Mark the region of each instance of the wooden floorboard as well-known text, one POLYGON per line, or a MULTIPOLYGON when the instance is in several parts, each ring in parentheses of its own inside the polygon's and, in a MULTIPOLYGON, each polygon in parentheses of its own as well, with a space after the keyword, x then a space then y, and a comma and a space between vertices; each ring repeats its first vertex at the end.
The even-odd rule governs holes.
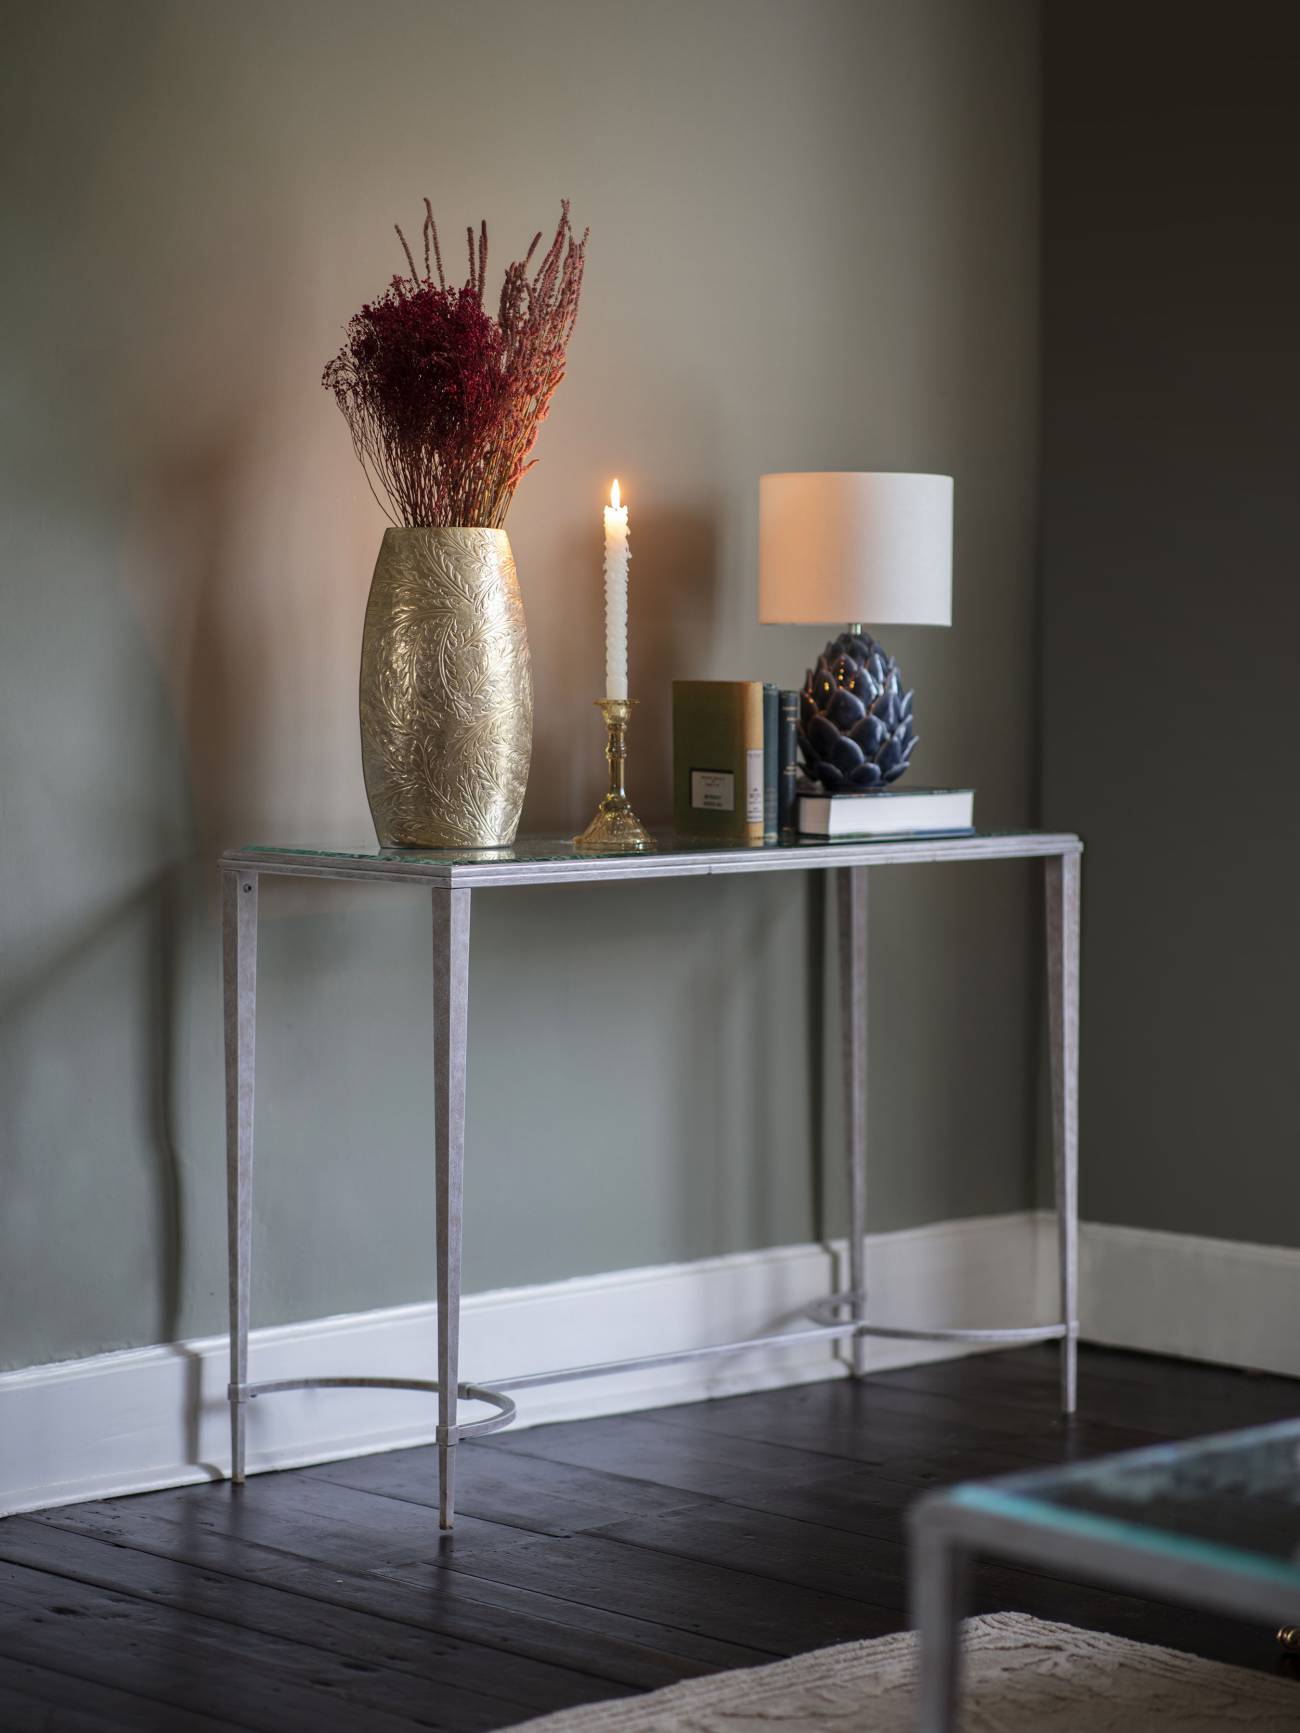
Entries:
POLYGON ((226 1733, 232 1724, 205 1713, 143 1698, 131 1692, 117 1690, 101 1682, 90 1682, 60 1670, 6 1657, 0 1660, 0 1726, 8 1733, 226 1733))
MULTIPOLYGON (((443 1635, 585 1671, 613 1681, 643 1686, 670 1682, 670 1678, 719 1667, 745 1665, 764 1658, 761 1652, 601 1610, 593 1613, 552 1594, 446 1574, 438 1578, 436 1595, 404 1589, 371 1571, 346 1572, 282 1550, 161 1516, 132 1514, 129 1546, 160 1558, 175 1559, 242 1580, 270 1582, 301 1595, 305 1603, 317 1601, 370 1611, 443 1635)), ((76 1506, 40 1520, 121 1542, 123 1500, 105 1506, 76 1506)), ((5 1525, 0 1524, 0 1555, 5 1547, 5 1525)))
POLYGON ((299 1642, 309 1638, 312 1647, 346 1659, 354 1672, 391 1671, 541 1712, 560 1703, 619 1694, 619 1683, 577 1676, 572 1669, 446 1635, 432 1642, 428 1630, 380 1613, 322 1602, 310 1607, 310 1628, 305 1620, 301 1578, 291 1590, 245 1579, 240 1581, 175 1560, 159 1558, 75 1532, 19 1522, 0 1541, 8 1560, 25 1550, 26 1561, 84 1584, 130 1593, 158 1606, 220 1622, 248 1631, 299 1642))
MULTIPOLYGON (((0 1522, 0 1726, 8 1733, 220 1733, 227 1727, 285 1733, 401 1733, 424 1727, 483 1733, 536 1715, 906 1626, 905 1508, 934 1485, 1300 1414, 1300 1383, 1101 1350, 1083 1351, 1079 1417, 1064 1423, 1056 1412, 1056 1354, 1038 1348, 902 1369, 857 1385, 842 1381, 503 1435, 461 1448, 455 1535, 438 1534, 434 1450, 410 1450, 253 1479, 244 1490, 210 1484, 75 1506, 0 1522)), ((992 1562, 976 1571, 976 1610, 1019 1610, 1267 1670, 1281 1669, 1271 1631, 992 1562)))

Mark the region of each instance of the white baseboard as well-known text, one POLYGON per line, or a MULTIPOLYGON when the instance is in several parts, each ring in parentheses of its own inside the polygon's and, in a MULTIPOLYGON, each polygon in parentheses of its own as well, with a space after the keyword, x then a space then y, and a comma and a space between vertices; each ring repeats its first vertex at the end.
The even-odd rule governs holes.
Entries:
MULTIPOLYGON (((1080 1236, 1081 1332, 1085 1339, 1103 1344, 1300 1377, 1300 1249, 1267 1246, 1096 1223, 1083 1223, 1080 1236)), ((1055 1262, 1051 1216, 1045 1218, 1041 1265, 1055 1262)))
MULTIPOLYGON (((220 1477, 228 1469, 227 1339, 213 1337, 0 1374, 0 1514, 220 1477)), ((806 1244, 474 1295, 462 1303, 462 1372, 474 1380, 654 1353, 798 1327, 803 1307, 835 1286, 844 1248, 806 1244)), ((1300 1376, 1300 1251, 1084 1222, 1081 1228, 1081 1334, 1096 1343, 1300 1376)), ((869 1266, 876 1322, 968 1326, 1050 1322, 1055 1311, 1055 1229, 1051 1213, 1024 1212, 871 1236, 869 1266)), ((411 1393, 360 1390, 287 1392, 251 1404, 248 1466, 253 1473, 432 1441, 434 1399, 411 1393)), ((546 1387, 519 1394, 520 1425, 590 1417, 842 1376, 834 1348, 814 1344, 546 1387)), ((346 1373, 431 1377, 437 1308, 419 1304, 254 1331, 249 1347, 253 1380, 346 1373)), ((867 1364, 875 1370, 952 1356, 952 1345, 871 1341, 867 1364)))
MULTIPOLYGON (((0 1374, 0 1514, 219 1477, 228 1470, 227 1340, 215 1337, 0 1374)), ((461 1376, 472 1381, 656 1353, 797 1327, 805 1305, 833 1289, 843 1247, 802 1245, 469 1296, 462 1306, 461 1376)), ((875 1322, 975 1327, 1051 1321, 1054 1298, 1041 1266, 1045 1241, 1039 1217, 1029 1211, 871 1236, 869 1264, 875 1322)), ((249 1470, 293 1467, 432 1440, 435 1399, 420 1394, 367 1389, 286 1392, 252 1402, 248 1421, 249 1470)), ((833 1348, 823 1343, 544 1387, 519 1394, 520 1424, 576 1419, 842 1376, 833 1348)), ((363 1373, 374 1376, 433 1377, 436 1308, 419 1304, 256 1331, 250 1341, 250 1380, 363 1373)), ((868 1364, 877 1369, 952 1356, 951 1344, 871 1342, 868 1364)))

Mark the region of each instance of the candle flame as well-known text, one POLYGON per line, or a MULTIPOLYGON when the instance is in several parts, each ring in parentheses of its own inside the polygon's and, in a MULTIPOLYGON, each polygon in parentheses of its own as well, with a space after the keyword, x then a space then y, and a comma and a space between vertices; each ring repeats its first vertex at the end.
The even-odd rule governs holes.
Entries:
POLYGON ((614 509, 618 509, 621 504, 621 497, 619 481, 615 479, 612 484, 610 497, 611 505, 614 509))

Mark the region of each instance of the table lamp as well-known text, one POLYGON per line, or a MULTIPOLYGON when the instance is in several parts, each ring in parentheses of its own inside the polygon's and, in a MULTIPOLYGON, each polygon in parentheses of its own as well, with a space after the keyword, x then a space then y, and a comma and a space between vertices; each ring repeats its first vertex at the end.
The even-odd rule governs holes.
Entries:
POLYGON ((829 793, 881 788, 903 776, 917 743, 910 691, 904 693, 897 664, 865 627, 892 623, 950 625, 953 481, 947 476, 881 472, 797 472, 762 475, 760 485, 760 621, 771 624, 845 622, 847 628, 828 643, 808 677, 800 698, 799 738, 807 773, 829 793))

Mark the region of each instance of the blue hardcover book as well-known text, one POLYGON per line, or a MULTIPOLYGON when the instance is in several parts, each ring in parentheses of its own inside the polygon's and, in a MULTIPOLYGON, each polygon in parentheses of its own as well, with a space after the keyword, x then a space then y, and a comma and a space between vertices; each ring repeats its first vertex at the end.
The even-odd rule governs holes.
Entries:
POLYGON ((764 777, 763 782, 763 842, 775 842, 778 838, 780 690, 776 684, 764 682, 763 687, 764 777))
POLYGON ((780 715, 778 741, 778 768, 777 821, 778 835, 782 838, 792 837, 796 832, 798 788, 798 728, 800 697, 798 690, 787 690, 780 692, 780 715))

